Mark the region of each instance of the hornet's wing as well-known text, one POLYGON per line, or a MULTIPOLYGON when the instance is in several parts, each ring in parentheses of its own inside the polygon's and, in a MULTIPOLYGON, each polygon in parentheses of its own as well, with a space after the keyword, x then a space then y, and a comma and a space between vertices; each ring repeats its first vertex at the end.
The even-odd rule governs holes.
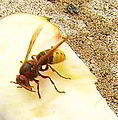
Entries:
POLYGON ((27 52, 26 56, 25 57, 24 62, 26 62, 27 61, 32 48, 36 40, 36 39, 38 36, 41 30, 41 27, 37 27, 37 28, 34 32, 31 39, 27 52))
POLYGON ((33 66, 34 69, 38 68, 38 66, 44 62, 48 57, 52 55, 55 50, 64 42, 66 42, 64 41, 68 38, 62 38, 62 40, 56 45, 51 48, 47 53, 48 54, 46 54, 40 58, 38 62, 36 62, 38 63, 33 66))

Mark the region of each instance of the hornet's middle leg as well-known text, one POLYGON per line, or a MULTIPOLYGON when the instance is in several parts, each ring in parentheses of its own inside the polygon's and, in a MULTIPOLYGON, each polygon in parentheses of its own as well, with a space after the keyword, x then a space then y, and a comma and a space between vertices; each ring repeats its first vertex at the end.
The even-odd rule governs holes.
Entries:
POLYGON ((41 74, 38 72, 40 74, 38 75, 45 79, 48 78, 53 85, 55 89, 58 93, 65 93, 65 91, 59 91, 56 86, 55 84, 49 76, 45 76, 41 74))

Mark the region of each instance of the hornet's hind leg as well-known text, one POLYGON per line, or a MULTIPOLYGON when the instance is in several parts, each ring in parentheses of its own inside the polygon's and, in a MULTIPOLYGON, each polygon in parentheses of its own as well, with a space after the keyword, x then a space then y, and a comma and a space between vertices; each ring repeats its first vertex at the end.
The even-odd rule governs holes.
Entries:
POLYGON ((61 77, 65 79, 71 79, 71 78, 63 76, 59 73, 53 68, 51 67, 53 66, 48 65, 51 69, 51 70, 57 74, 61 77))

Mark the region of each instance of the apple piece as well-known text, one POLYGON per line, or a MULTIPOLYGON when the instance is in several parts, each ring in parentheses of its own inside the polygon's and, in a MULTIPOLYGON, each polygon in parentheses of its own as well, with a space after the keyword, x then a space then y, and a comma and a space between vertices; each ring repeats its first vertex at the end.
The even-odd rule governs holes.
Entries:
MULTIPOLYGON (((48 49, 52 46, 57 44, 61 38, 60 35, 59 29, 44 18, 31 15, 27 14, 15 14, 5 18, 0 21, 0 34, 1 38, 0 43, 0 78, 1 76, 0 85, 0 120, 60 120, 116 120, 118 119, 111 109, 107 105, 105 100, 99 93, 96 88, 95 84, 96 78, 89 70, 66 43, 64 43, 58 48, 65 52, 66 57, 66 61, 51 66, 58 71, 62 75, 67 77, 71 77, 71 80, 61 78, 55 73, 50 70, 42 73, 51 77, 54 82, 59 90, 63 90, 67 93, 63 94, 60 94, 56 92, 53 86, 47 78, 47 80, 40 77, 36 77, 39 79, 40 87, 41 99, 39 99, 37 93, 28 91, 22 88, 17 88, 17 85, 9 83, 11 81, 15 81, 16 77, 19 73, 20 66, 23 65, 19 62, 22 60, 23 62, 33 33, 36 29, 36 28, 40 26, 42 30, 38 36, 36 41, 32 49, 30 56, 34 54, 37 55, 40 51, 48 49)), ((35 90, 36 88, 36 84, 32 82, 35 90)))

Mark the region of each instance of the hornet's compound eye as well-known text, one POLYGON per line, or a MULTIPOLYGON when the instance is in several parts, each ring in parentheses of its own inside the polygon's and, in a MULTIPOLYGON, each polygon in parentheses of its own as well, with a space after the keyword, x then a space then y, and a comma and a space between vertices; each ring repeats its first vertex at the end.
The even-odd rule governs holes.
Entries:
POLYGON ((25 76, 21 75, 17 75, 16 78, 16 82, 20 84, 25 84, 25 82, 27 78, 25 76))

